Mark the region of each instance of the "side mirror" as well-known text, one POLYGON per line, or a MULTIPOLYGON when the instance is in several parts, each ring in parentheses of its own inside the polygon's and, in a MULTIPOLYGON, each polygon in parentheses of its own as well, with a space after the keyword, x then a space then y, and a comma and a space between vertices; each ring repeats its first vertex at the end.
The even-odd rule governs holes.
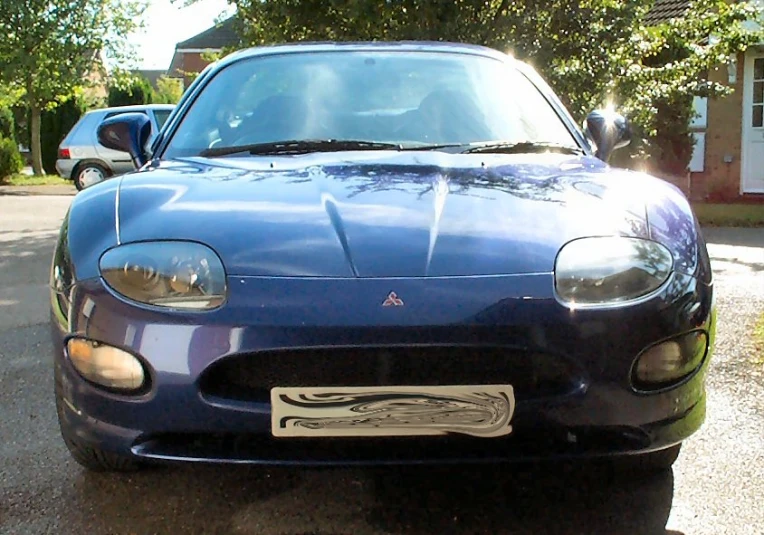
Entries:
POLYGON ((151 135, 151 124, 147 114, 131 112, 117 115, 104 120, 97 129, 98 142, 107 148, 128 153, 137 169, 147 163, 144 150, 151 135))
POLYGON ((604 161, 608 161, 613 151, 626 146, 631 142, 631 128, 626 118, 620 114, 607 110, 595 110, 587 116, 584 126, 585 133, 590 140, 593 141, 597 149, 596 156, 604 161))

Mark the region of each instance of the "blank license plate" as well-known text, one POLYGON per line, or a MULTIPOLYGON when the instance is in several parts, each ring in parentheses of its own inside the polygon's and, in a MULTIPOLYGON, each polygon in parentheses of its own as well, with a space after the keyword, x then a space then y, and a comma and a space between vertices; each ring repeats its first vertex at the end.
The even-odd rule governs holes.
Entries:
POLYGON ((271 390, 272 418, 272 434, 276 437, 373 437, 459 434, 490 438, 508 435, 512 430, 510 423, 515 407, 513 387, 506 385, 481 385, 467 386, 452 386, 325 387, 276 387, 271 390))

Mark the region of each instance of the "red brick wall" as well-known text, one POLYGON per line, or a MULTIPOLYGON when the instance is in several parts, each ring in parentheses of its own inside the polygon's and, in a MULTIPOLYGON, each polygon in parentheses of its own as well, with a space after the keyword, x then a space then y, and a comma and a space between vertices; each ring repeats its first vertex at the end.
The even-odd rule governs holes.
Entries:
MULTIPOLYGON (((192 52, 182 54, 178 70, 184 73, 192 73, 197 74, 203 70, 210 62, 202 58, 202 53, 192 52)), ((193 81, 194 77, 186 74, 184 77, 184 83, 186 88, 193 81)))

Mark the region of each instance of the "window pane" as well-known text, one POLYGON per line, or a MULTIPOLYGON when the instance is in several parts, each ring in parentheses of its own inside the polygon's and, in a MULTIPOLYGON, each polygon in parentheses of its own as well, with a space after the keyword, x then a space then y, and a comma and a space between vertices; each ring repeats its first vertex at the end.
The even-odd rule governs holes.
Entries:
POLYGON ((758 80, 760 79, 764 79, 764 58, 757 58, 754 62, 754 78, 758 80))
POLYGON ((764 106, 760 105, 754 105, 753 108, 753 114, 752 127, 760 127, 764 126, 764 106))
POLYGON ((170 110, 155 110, 154 114, 160 130, 164 125, 170 114, 170 110))

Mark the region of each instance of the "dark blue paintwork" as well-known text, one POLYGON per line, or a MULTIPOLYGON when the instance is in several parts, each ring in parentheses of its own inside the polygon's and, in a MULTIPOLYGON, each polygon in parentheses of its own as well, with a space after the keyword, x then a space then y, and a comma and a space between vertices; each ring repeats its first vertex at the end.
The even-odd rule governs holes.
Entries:
MULTIPOLYGON (((713 294, 707 253, 689 204, 676 188, 651 176, 614 169, 592 156, 582 140, 588 155, 455 155, 438 152, 347 152, 288 157, 241 157, 153 161, 140 172, 94 186, 76 195, 64 224, 54 260, 51 294, 57 392, 63 401, 60 417, 64 432, 100 449, 150 458, 231 462, 330 463, 477 460, 645 452, 681 442, 701 424, 705 410, 704 380, 711 350, 700 368, 678 386, 649 394, 637 392, 629 381, 635 357, 647 346, 693 329, 714 330, 713 294), (546 353, 568 370, 566 386, 554 395, 539 398, 528 392, 518 404, 512 436, 493 442, 472 442, 454 453, 442 444, 404 458, 393 456, 394 447, 342 450, 347 440, 323 444, 271 440, 269 403, 215 398, 200 392, 200 381, 212 364, 237 356, 255 359, 275 358, 267 350, 319 347, 405 346, 409 345, 501 346, 527 355, 546 353), (128 303, 106 288, 97 271, 101 253, 116 244, 156 239, 183 239, 204 243, 219 253, 228 273, 228 300, 222 308, 204 313, 162 311, 128 303), (675 258, 675 273, 656 295, 642 303, 597 310, 569 310, 554 299, 552 267, 559 248, 573 238, 597 235, 621 235, 654 239, 668 246, 675 258), (76 333, 138 354, 151 370, 151 390, 136 397, 109 393, 83 381, 64 355, 65 340, 76 333), (257 437, 243 446, 228 447, 216 442, 201 446, 181 438, 191 433, 257 437), (406 301, 403 307, 381 307, 390 290, 406 301)), ((168 136, 205 80, 225 64, 253 54, 300 52, 304 47, 284 47, 237 54, 205 72, 176 109, 163 134, 168 136)), ((474 47, 437 45, 446 52, 498 54, 474 47)), ((486 378, 501 377, 503 370, 485 369, 486 378)), ((153 153, 161 155, 164 140, 158 139, 153 153)))
POLYGON ((142 148, 148 143, 152 129, 151 121, 146 113, 124 113, 105 119, 98 127, 96 136, 100 144, 110 149, 129 153, 135 167, 140 167, 144 164, 142 152, 142 148))
POLYGON ((123 183, 120 193, 121 239, 125 242, 155 239, 198 240, 213 247, 220 255, 229 274, 258 276, 399 277, 486 275, 551 272, 558 249, 572 238, 589 235, 647 236, 644 196, 652 188, 663 186, 655 180, 615 174, 598 159, 548 155, 542 156, 452 155, 440 152, 402 153, 359 152, 305 155, 300 157, 234 158, 213 161, 214 167, 200 160, 161 163, 156 170, 131 177, 123 183), (157 214, 161 214, 162 225, 157 225, 157 214), (219 224, 224 213, 226 225, 219 224))

